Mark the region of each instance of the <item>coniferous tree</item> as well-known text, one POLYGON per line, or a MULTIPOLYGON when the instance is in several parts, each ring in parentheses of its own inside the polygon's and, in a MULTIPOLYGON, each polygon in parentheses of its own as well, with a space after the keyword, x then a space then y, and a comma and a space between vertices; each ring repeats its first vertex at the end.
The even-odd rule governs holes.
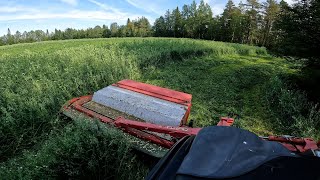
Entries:
POLYGON ((197 26, 197 5, 195 1, 193 1, 191 5, 189 7, 189 11, 190 15, 189 20, 189 24, 188 22, 190 29, 190 37, 192 38, 196 38, 197 26))
POLYGON ((260 7, 260 5, 258 1, 256 0, 247 0, 246 4, 245 5, 247 10, 246 11, 246 15, 248 19, 247 18, 248 25, 246 37, 246 43, 251 44, 257 43, 258 41, 257 37, 258 35, 258 28, 260 17, 259 13, 260 7))
POLYGON ((269 47, 274 41, 275 33, 274 28, 274 24, 276 20, 277 16, 279 12, 279 6, 275 0, 268 0, 264 3, 263 4, 263 10, 264 8, 263 15, 264 13, 263 21, 263 25, 261 33, 261 45, 269 47))
POLYGON ((235 13, 235 6, 232 0, 228 0, 228 1, 225 8, 223 12, 220 20, 221 28, 221 40, 224 41, 232 42, 234 38, 234 27, 233 29, 234 23, 234 18, 233 20, 235 13))
POLYGON ((190 16, 190 10, 189 6, 185 4, 186 5, 183 5, 181 13, 182 21, 181 19, 182 23, 182 36, 185 37, 190 37, 191 32, 190 34, 191 29, 189 20, 190 16))
POLYGON ((181 37, 182 31, 181 33, 182 29, 182 17, 179 9, 178 7, 172 11, 171 20, 172 18, 173 32, 173 37, 181 37))
POLYGON ((280 54, 297 56, 311 59, 310 63, 311 62, 319 61, 320 55, 319 47, 320 41, 320 2, 317 0, 300 0, 291 7, 284 2, 280 2, 280 15, 279 19, 276 24, 278 30, 279 40, 275 50, 279 52, 280 54))
POLYGON ((14 38, 11 33, 10 29, 8 27, 6 39, 6 44, 10 44, 8 45, 14 44, 14 38))
POLYGON ((212 15, 213 17, 212 11, 209 5, 202 0, 201 0, 198 8, 196 12, 197 27, 195 32, 196 32, 198 38, 205 39, 203 38, 208 37, 207 33, 209 32, 208 30, 209 26, 212 21, 212 15))
POLYGON ((169 8, 166 12, 164 17, 165 21, 166 32, 165 37, 173 37, 173 25, 172 18, 169 8))
POLYGON ((156 19, 154 25, 153 29, 154 33, 154 36, 159 37, 164 37, 166 34, 166 27, 165 20, 163 16, 160 16, 160 17, 156 19))

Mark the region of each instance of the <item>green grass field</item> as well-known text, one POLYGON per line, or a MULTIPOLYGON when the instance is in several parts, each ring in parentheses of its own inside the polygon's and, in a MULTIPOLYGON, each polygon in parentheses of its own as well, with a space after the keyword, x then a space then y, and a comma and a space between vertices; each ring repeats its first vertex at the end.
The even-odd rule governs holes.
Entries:
POLYGON ((106 127, 98 122, 88 122, 80 119, 73 122, 67 121, 59 116, 59 109, 66 101, 74 97, 88 94, 122 79, 132 79, 193 94, 191 118, 195 120, 195 126, 201 127, 214 125, 219 121, 218 117, 226 115, 231 112, 239 114, 241 118, 236 122, 236 126, 252 131, 260 135, 277 134, 287 134, 319 138, 320 118, 319 108, 307 100, 304 93, 296 89, 286 80, 298 74, 304 65, 269 55, 265 48, 229 43, 183 39, 147 38, 123 38, 119 39, 101 39, 56 41, 27 44, 21 44, 0 47, 0 176, 5 179, 39 179, 44 176, 51 178, 94 178, 141 179, 147 172, 148 165, 140 160, 130 149, 130 144, 124 136, 116 130, 106 127))

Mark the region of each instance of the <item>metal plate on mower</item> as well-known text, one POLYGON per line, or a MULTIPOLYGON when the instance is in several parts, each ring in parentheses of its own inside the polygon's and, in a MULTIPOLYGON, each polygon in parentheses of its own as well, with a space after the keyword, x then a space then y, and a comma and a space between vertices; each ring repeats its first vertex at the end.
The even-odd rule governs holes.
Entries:
POLYGON ((187 106, 168 101, 136 92, 121 88, 113 86, 108 86, 94 93, 92 100, 93 101, 102 105, 107 106, 130 115, 134 116, 147 122, 161 125, 174 126, 179 126, 181 122, 187 111, 187 106))

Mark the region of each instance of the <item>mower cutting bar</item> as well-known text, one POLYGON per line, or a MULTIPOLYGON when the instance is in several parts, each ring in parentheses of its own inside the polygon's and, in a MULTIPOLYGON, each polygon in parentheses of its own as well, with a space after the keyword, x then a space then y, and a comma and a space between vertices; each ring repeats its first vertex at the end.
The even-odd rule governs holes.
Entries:
POLYGON ((86 115, 90 117, 98 119, 102 122, 112 125, 124 131, 125 132, 137 137, 151 142, 163 147, 167 148, 171 148, 177 140, 185 136, 190 135, 196 135, 201 128, 177 127, 167 126, 163 126, 150 123, 135 121, 122 118, 124 117, 119 117, 115 120, 102 115, 84 107, 83 105, 88 102, 92 100, 92 95, 87 95, 89 96, 84 96, 79 98, 75 98, 69 101, 63 108, 66 111, 73 109, 86 115), (147 132, 145 131, 150 131, 159 133, 168 134, 174 138, 170 141, 153 134, 147 132))

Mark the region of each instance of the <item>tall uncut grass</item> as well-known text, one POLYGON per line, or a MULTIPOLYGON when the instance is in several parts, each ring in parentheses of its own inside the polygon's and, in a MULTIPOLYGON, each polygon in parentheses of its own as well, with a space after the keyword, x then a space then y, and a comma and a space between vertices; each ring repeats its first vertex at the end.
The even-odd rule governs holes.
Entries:
POLYGON ((174 61, 178 59, 212 53, 216 55, 245 54, 253 51, 260 52, 260 48, 241 45, 228 44, 217 42, 216 43, 203 41, 163 39, 136 39, 104 40, 102 39, 97 42, 91 40, 87 41, 62 41, 45 43, 25 44, 5 47, 1 47, 0 60, 0 105, 0 117, 1 121, 0 128, 0 142, 3 146, 0 150, 0 155, 1 159, 11 156, 23 149, 34 144, 52 129, 52 121, 57 115, 62 104, 67 100, 73 97, 87 94, 122 79, 139 79, 141 67, 151 65, 159 65, 165 61, 174 61), (71 47, 73 43, 77 47, 71 47), (92 42, 96 43, 93 45, 89 44, 92 42))
MULTIPOLYGON (((154 38, 124 38, 116 39, 73 40, 12 45, 0 47, 0 175, 6 179, 31 178, 40 178, 46 176, 54 178, 87 178, 136 179, 145 175, 147 169, 130 150, 130 145, 118 131, 106 127, 100 124, 78 120, 72 123, 67 122, 58 117, 61 106, 68 100, 74 97, 89 94, 122 79, 133 79, 192 93, 194 98, 193 102, 192 117, 196 118, 197 126, 215 125, 216 117, 232 111, 243 115, 242 120, 238 123, 240 127, 247 128, 258 133, 272 132, 281 133, 291 132, 291 129, 274 128, 266 122, 275 118, 281 119, 272 123, 279 128, 283 115, 272 111, 268 107, 274 106, 282 96, 277 93, 284 85, 276 84, 279 88, 270 92, 267 86, 278 73, 293 72, 282 59, 270 57, 265 48, 237 44, 186 39, 154 38)), ((296 122, 295 128, 300 128, 298 135, 308 135, 315 131, 296 122)), ((319 118, 319 111, 315 108, 313 117, 319 118)), ((309 113, 301 112, 301 117, 306 117, 309 113)))

